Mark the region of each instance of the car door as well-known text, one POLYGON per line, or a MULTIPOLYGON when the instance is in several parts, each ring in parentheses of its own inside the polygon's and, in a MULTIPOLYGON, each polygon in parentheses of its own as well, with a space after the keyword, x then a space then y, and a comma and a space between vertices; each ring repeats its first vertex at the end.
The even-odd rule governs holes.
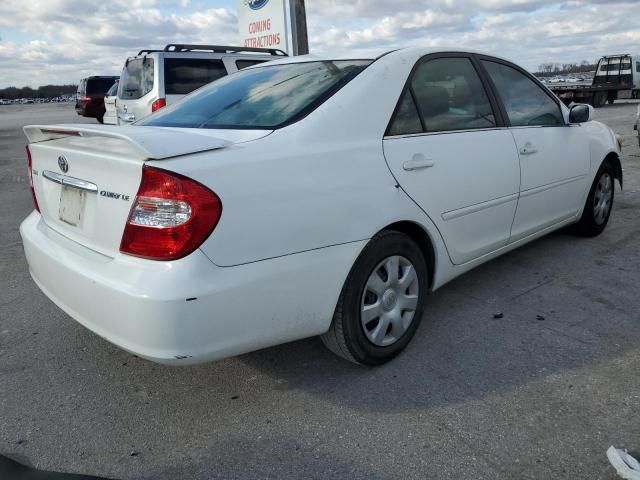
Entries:
POLYGON ((452 263, 461 264, 506 245, 509 241, 510 230, 516 209, 520 177, 518 158, 513 139, 508 129, 502 128, 502 119, 491 92, 486 89, 478 73, 477 66, 469 55, 451 54, 424 57, 415 67, 399 101, 383 142, 385 156, 391 171, 401 187, 422 208, 435 224, 444 238, 452 263))
POLYGON ((514 66, 494 59, 483 58, 481 62, 494 86, 518 149, 521 172, 521 184, 518 206, 511 233, 511 241, 516 241, 538 231, 568 219, 578 214, 582 206, 585 190, 588 186, 590 166, 589 142, 584 129, 576 125, 567 125, 561 110, 560 102, 525 72, 514 66))

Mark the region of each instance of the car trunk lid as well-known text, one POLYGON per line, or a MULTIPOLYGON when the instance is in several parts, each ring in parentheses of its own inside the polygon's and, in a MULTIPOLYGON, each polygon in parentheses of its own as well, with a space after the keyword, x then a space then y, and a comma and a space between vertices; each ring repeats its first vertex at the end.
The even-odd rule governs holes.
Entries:
MULTIPOLYGON (((192 129, 72 125, 28 126, 23 129, 30 142, 34 187, 40 210, 46 224, 59 233, 97 252, 112 257, 118 253, 124 229, 141 181, 143 164, 148 160, 160 160, 193 153, 226 148, 234 142, 248 140, 251 136, 230 135, 231 139, 222 139, 211 132, 192 129)), ((253 138, 259 137, 255 132, 253 138)))

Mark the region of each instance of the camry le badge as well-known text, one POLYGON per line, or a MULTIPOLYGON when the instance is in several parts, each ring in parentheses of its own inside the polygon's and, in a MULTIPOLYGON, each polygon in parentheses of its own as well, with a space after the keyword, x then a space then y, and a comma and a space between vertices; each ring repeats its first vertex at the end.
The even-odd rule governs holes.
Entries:
POLYGON ((60 169, 63 173, 67 173, 68 171, 69 166, 67 161, 65 157, 62 155, 61 154, 58 158, 58 165, 60 169))

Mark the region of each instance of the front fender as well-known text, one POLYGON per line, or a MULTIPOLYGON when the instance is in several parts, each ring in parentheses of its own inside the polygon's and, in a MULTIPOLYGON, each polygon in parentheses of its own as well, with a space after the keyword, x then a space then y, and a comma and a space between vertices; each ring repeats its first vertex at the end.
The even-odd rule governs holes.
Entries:
POLYGON ((615 177, 619 182, 621 189, 623 186, 623 169, 620 161, 621 151, 621 145, 616 135, 610 127, 598 121, 591 121, 581 125, 587 130, 589 142, 591 158, 591 176, 594 178, 603 161, 607 159, 612 163, 615 177))

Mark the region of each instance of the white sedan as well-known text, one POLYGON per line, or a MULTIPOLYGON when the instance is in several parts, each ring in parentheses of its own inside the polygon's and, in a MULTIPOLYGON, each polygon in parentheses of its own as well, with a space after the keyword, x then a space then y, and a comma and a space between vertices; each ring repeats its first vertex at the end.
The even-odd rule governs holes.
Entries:
POLYGON ((477 265, 569 224, 581 235, 594 236, 602 232, 611 214, 615 179, 622 183, 619 146, 610 128, 592 119, 592 108, 581 104, 568 109, 534 77, 509 61, 477 53, 410 48, 386 53, 378 58, 301 56, 255 66, 214 82, 131 127, 71 125, 25 127, 35 210, 20 227, 31 275, 45 294, 74 319, 114 344, 152 361, 184 365, 213 360, 319 334, 333 353, 366 366, 385 363, 405 348, 417 330, 430 292, 477 265))

